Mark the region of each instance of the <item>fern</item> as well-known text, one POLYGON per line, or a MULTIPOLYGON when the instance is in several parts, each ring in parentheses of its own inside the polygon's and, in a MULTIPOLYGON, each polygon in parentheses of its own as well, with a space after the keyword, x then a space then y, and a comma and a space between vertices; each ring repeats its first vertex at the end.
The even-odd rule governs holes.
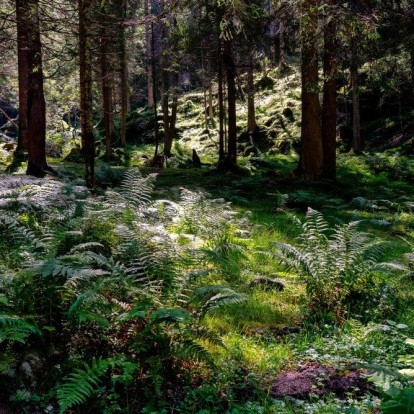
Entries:
POLYGON ((363 290, 374 270, 381 267, 379 263, 384 251, 386 244, 375 239, 370 235, 358 230, 359 222, 352 222, 348 224, 331 228, 321 213, 309 208, 306 219, 302 226, 302 233, 298 239, 298 247, 284 243, 275 243, 278 249, 275 253, 287 267, 295 269, 303 279, 306 285, 310 308, 317 312, 334 312, 338 321, 342 318, 348 298, 352 293, 363 290))
POLYGON ((32 334, 40 334, 39 330, 36 326, 17 316, 4 313, 0 313, 0 344, 4 341, 17 342, 24 343, 27 337, 32 334))
POLYGON ((241 294, 237 293, 230 288, 225 286, 210 286, 197 289, 191 299, 191 301, 199 306, 198 312, 198 316, 202 318, 210 311, 225 306, 238 304, 243 303, 247 299, 246 295, 241 294))
MULTIPOLYGON (((75 371, 64 378, 64 382, 59 387, 57 393, 57 398, 59 403, 60 411, 62 414, 74 406, 82 404, 97 393, 100 385, 109 368, 114 367, 120 364, 122 366, 123 361, 118 358, 111 358, 103 360, 92 360, 91 364, 89 365, 85 363, 83 369, 76 369, 75 371)), ((131 371, 131 366, 127 363, 128 370, 131 371)))

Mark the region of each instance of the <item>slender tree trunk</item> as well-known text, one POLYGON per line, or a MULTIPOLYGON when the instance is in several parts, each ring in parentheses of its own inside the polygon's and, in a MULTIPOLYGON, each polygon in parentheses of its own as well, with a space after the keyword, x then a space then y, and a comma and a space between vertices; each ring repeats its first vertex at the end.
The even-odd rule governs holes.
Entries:
MULTIPOLYGON (((162 91, 161 103, 163 116, 164 134, 164 154, 167 158, 171 156, 172 140, 172 135, 170 129, 169 99, 170 95, 169 72, 169 60, 167 44, 167 40, 168 36, 166 24, 163 21, 161 24, 161 55, 160 59, 161 73, 161 93, 162 91)), ((163 13, 165 10, 165 0, 161 0, 161 9, 163 13)))
POLYGON ((28 124, 27 134, 28 150, 28 163, 27 174, 37 176, 43 176, 48 168, 46 160, 45 144, 46 138, 46 109, 43 85, 42 52, 41 47, 38 0, 30 0, 26 2, 29 6, 28 27, 28 50, 27 54, 28 68, 27 116, 28 124))
POLYGON ((209 120, 211 125, 214 125, 214 111, 213 104, 214 106, 213 99, 213 87, 211 81, 209 82, 208 95, 208 103, 209 107, 208 110, 209 116, 209 120))
POLYGON ((80 96, 81 128, 82 150, 85 161, 85 177, 87 188, 93 188, 94 184, 94 169, 95 145, 93 127, 93 110, 92 79, 92 48, 91 27, 92 23, 91 16, 91 12, 93 0, 78 0, 79 14, 79 50, 80 72, 80 96))
POLYGON ((225 41, 225 48, 224 61, 226 70, 227 86, 228 121, 228 160, 230 164, 235 165, 237 164, 237 129, 236 106, 236 81, 235 83, 236 72, 231 41, 225 41))
POLYGON ((286 68, 287 64, 286 59, 286 26, 283 20, 280 20, 279 23, 279 69, 282 73, 286 68))
POLYGON ((219 41, 219 48, 218 71, 218 96, 219 118, 219 162, 220 164, 224 162, 225 153, 224 142, 224 119, 225 115, 224 106, 224 97, 223 74, 223 66, 221 48, 221 41, 219 41))
POLYGON ((108 54, 108 49, 110 41, 107 28, 109 23, 104 21, 101 33, 101 73, 103 114, 105 133, 106 160, 112 159, 112 146, 113 124, 113 113, 112 102, 113 98, 112 93, 112 84, 111 80, 112 74, 110 60, 108 54))
POLYGON ((302 106, 301 147, 300 164, 298 171, 305 179, 312 180, 322 171, 323 163, 323 151, 321 121, 321 111, 319 99, 317 39, 318 23, 317 0, 302 0, 302 8, 303 12, 302 25, 302 106))
POLYGON ((171 113, 169 129, 171 137, 171 146, 169 149, 170 153, 171 152, 172 146, 172 142, 175 136, 176 132, 176 126, 178 110, 178 92, 179 78, 179 74, 178 72, 174 74, 174 76, 173 93, 171 107, 171 113))
MULTIPOLYGON (((170 128, 169 102, 169 91, 168 72, 164 65, 162 71, 161 80, 162 86, 161 84, 162 94, 161 102, 163 117, 164 141, 164 156, 171 157, 172 140, 170 128)), ((165 61, 163 63, 165 66, 165 61)))
MULTIPOLYGON (((332 14, 333 10, 328 11, 327 22, 324 29, 324 78, 323 101, 322 121, 324 173, 325 177, 335 179, 336 175, 336 139, 337 105, 337 59, 336 36, 336 21, 332 14)), ((327 5, 333 7, 336 5, 336 0, 327 0, 327 5)))
POLYGON ((124 146, 126 145, 127 116, 129 104, 128 105, 129 97, 128 68, 128 63, 126 47, 126 29, 124 23, 126 16, 126 9, 127 7, 126 0, 122 0, 122 21, 120 27, 120 83, 121 103, 120 126, 120 137, 121 145, 124 146))
POLYGON ((360 110, 360 105, 359 82, 359 73, 356 52, 352 51, 351 64, 351 69, 350 67, 351 75, 352 92, 353 102, 353 142, 352 146, 355 154, 361 154, 361 133, 360 110))
POLYGON ((28 119, 27 115, 28 111, 27 105, 28 81, 29 68, 27 55, 29 47, 29 21, 28 17, 30 13, 30 4, 24 0, 16 0, 16 11, 17 33, 18 55, 18 69, 19 91, 19 133, 17 151, 22 151, 27 150, 27 139, 28 119))
MULTIPOLYGON (((412 94, 414 95, 414 36, 412 36, 412 45, 410 53, 411 73, 411 82, 412 94)), ((413 104, 414 102, 414 96, 413 97, 413 104)))
POLYGON ((150 14, 148 0, 143 0, 144 5, 145 25, 146 54, 146 60, 147 82, 147 108, 153 108, 155 104, 154 91, 153 65, 154 56, 153 53, 153 36, 152 25, 150 21, 150 14))
POLYGON ((251 48, 249 55, 249 60, 247 78, 248 107, 248 131, 252 133, 256 131, 257 127, 256 121, 255 100, 254 72, 254 48, 251 48))

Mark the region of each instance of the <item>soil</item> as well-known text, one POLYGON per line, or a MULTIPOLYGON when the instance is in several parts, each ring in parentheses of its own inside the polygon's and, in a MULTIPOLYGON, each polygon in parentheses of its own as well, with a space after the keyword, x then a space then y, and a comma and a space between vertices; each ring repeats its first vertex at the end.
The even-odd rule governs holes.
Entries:
POLYGON ((271 392, 272 397, 279 398, 288 396, 300 399, 307 399, 310 394, 322 396, 332 394, 341 399, 346 399, 350 394, 356 397, 362 396, 368 391, 376 393, 375 391, 364 376, 364 371, 336 371, 334 368, 316 363, 303 363, 297 370, 285 372, 278 375, 273 382, 271 392))

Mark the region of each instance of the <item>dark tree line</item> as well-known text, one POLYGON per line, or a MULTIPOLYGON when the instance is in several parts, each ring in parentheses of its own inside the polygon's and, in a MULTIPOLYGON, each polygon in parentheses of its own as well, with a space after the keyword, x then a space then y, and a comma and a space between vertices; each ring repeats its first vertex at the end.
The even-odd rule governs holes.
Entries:
MULTIPOLYGON (((45 142, 46 136, 46 110, 42 59, 45 55, 43 41, 48 33, 59 30, 77 39, 77 47, 70 58, 76 59, 79 76, 79 105, 81 121, 82 150, 85 162, 87 186, 93 187, 95 150, 94 121, 97 106, 93 84, 99 83, 101 115, 105 138, 106 158, 111 159, 115 140, 123 147, 127 142, 127 118, 130 107, 131 82, 128 72, 132 62, 128 47, 141 36, 145 58, 142 69, 146 77, 147 107, 153 108, 156 117, 158 102, 162 111, 163 156, 171 157, 176 136, 177 111, 183 73, 190 73, 205 90, 206 126, 216 121, 212 101, 217 100, 219 133, 217 138, 219 166, 232 169, 237 165, 238 150, 237 99, 241 74, 247 96, 248 132, 253 138, 257 130, 255 96, 255 75, 259 70, 267 77, 268 65, 278 67, 281 74, 288 69, 288 55, 301 57, 302 96, 301 147, 297 175, 310 181, 321 175, 334 180, 336 173, 336 149, 338 106, 338 81, 341 70, 349 70, 352 101, 353 150, 358 154, 362 151, 360 109, 359 70, 364 63, 397 47, 407 51, 411 57, 411 70, 414 74, 413 21, 413 5, 407 1, 380 1, 344 2, 340 0, 302 0, 295 2, 266 0, 221 1, 143 0, 141 4, 126 0, 80 0, 69 7, 77 13, 77 26, 72 19, 60 19, 56 16, 65 16, 65 6, 59 3, 50 5, 57 9, 45 16, 45 5, 39 0, 15 0, 15 30, 17 41, 19 100, 19 133, 18 150, 28 152, 28 174, 40 176, 51 171, 46 162, 45 142), (119 117, 120 128, 117 136, 114 127, 115 114, 119 117)), ((158 156, 159 135, 157 131, 155 138, 158 156)), ((8 22, 5 12, 0 17, 8 22)))

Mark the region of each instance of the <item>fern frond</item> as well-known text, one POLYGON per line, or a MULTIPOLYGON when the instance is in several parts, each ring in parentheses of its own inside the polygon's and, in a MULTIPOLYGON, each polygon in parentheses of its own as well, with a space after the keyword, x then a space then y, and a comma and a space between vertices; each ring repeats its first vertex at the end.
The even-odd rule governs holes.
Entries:
POLYGON ((180 323, 187 324, 190 320, 191 316, 187 310, 181 309, 175 308, 177 309, 162 309, 162 308, 154 311, 151 315, 150 320, 153 325, 157 325, 163 323, 176 325, 174 324, 182 324, 180 323))
POLYGON ((102 381, 102 377, 106 374, 106 372, 113 362, 112 360, 97 360, 93 359, 91 365, 85 364, 83 369, 76 369, 75 371, 64 378, 64 383, 58 388, 57 395, 61 414, 65 413, 69 409, 74 406, 84 403, 96 393, 102 381))

